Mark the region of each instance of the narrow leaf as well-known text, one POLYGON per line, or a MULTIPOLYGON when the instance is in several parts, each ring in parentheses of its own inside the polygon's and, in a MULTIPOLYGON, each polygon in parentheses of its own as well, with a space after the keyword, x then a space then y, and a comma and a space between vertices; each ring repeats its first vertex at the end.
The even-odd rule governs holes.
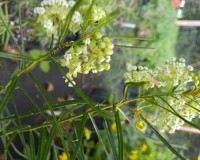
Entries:
POLYGON ((63 28, 62 33, 60 37, 59 44, 63 43, 63 41, 68 32, 72 17, 74 13, 80 5, 81 4, 83 0, 77 0, 75 4, 69 12, 67 16, 66 15, 65 23, 63 28))
MULTIPOLYGON (((38 108, 32 110, 32 111, 16 114, 18 115, 10 115, 12 116, 5 117, 2 119, 0 119, 0 122, 6 121, 15 120, 18 118, 24 118, 29 116, 38 114, 45 111, 49 110, 48 106, 47 105, 41 106, 39 111, 38 108)), ((52 104, 51 103, 52 109, 62 108, 66 106, 67 105, 83 104, 84 106, 85 102, 81 100, 68 100, 66 101, 60 102, 56 102, 52 104)))
POLYGON ((14 91, 18 81, 18 77, 13 78, 10 82, 10 84, 8 88, 7 87, 7 91, 3 97, 3 98, 0 104, 0 115, 1 115, 8 102, 12 96, 12 95, 14 91))
POLYGON ((101 20, 99 21, 96 27, 92 30, 91 34, 93 34, 103 27, 104 26, 109 23, 120 15, 120 12, 119 11, 115 11, 111 13, 106 15, 106 17, 105 17, 101 20))
POLYGON ((13 59, 23 61, 33 61, 33 59, 27 56, 19 54, 15 54, 4 52, 0 52, 0 57, 2 58, 13 59))
POLYGON ((128 48, 137 49, 145 49, 154 50, 156 48, 150 48, 139 46, 129 46, 117 44, 113 45, 116 47, 128 48))
POLYGON ((81 145, 84 132, 85 125, 87 120, 88 115, 89 114, 85 113, 84 114, 81 121, 80 128, 78 135, 78 141, 75 147, 75 150, 73 155, 72 160, 75 160, 77 156, 80 146, 81 145))
POLYGON ((111 147, 112 152, 114 159, 118 160, 117 159, 117 150, 116 149, 117 147, 115 143, 115 137, 114 137, 110 128, 110 124, 108 120, 106 119, 104 119, 105 124, 105 128, 107 132, 108 140, 111 147))
POLYGON ((106 36, 107 37, 115 39, 130 39, 135 40, 148 41, 154 41, 154 39, 140 38, 142 37, 137 38, 139 37, 135 37, 121 36, 114 36, 116 35, 108 36, 110 35, 106 36))
POLYGON ((117 130, 118 144, 118 160, 123 160, 123 133, 121 125, 121 123, 118 110, 116 111, 114 111, 115 117, 115 121, 117 126, 117 130))
POLYGON ((82 29, 82 34, 84 34, 86 30, 88 24, 88 20, 91 16, 91 14, 93 7, 96 2, 96 0, 92 0, 92 4, 91 2, 90 6, 87 11, 84 17, 84 21, 82 29))
POLYGON ((110 157, 108 152, 104 143, 101 135, 100 134, 95 122, 94 118, 90 115, 89 116, 94 127, 96 133, 99 139, 99 140, 103 147, 108 159, 111 159, 111 157, 110 157))
POLYGON ((168 140, 166 140, 161 136, 162 135, 158 133, 160 132, 156 131, 156 129, 141 115, 140 116, 144 121, 154 132, 157 136, 163 143, 163 144, 169 148, 176 156, 182 160, 185 160, 185 158, 180 155, 167 141, 168 140))
POLYGON ((17 42, 15 37, 14 36, 14 35, 8 25, 8 23, 7 25, 3 17, 3 15, 4 15, 2 10, 0 10, 0 19, 2 22, 4 26, 10 35, 13 41, 20 53, 22 53, 20 48, 17 42))

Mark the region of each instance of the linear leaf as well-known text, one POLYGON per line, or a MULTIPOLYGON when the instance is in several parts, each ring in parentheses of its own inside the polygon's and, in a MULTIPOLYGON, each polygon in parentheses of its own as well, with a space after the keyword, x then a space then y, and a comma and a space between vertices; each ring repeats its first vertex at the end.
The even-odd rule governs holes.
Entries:
POLYGON ((114 159, 118 160, 117 159, 117 150, 116 149, 117 147, 115 143, 115 138, 113 136, 112 132, 110 128, 110 124, 108 120, 106 119, 104 119, 105 127, 105 128, 107 132, 108 140, 111 147, 112 152, 114 159))
POLYGON ((139 46, 130 46, 124 45, 116 44, 113 46, 118 47, 126 48, 139 49, 145 49, 154 50, 156 48, 150 48, 139 46))
POLYGON ((84 113, 81 121, 80 128, 78 134, 78 141, 75 147, 75 150, 73 155, 72 160, 75 160, 77 156, 80 146, 81 145, 84 132, 85 125, 87 120, 88 114, 86 113, 84 113))
POLYGON ((67 153, 67 148, 64 140, 64 136, 62 131, 62 127, 60 125, 59 121, 57 120, 52 108, 52 107, 49 103, 46 96, 47 94, 38 82, 36 78, 29 72, 29 74, 33 80, 36 84, 36 86, 37 86, 45 101, 51 113, 51 115, 53 119, 54 120, 49 122, 52 123, 53 126, 55 126, 59 133, 60 138, 64 148, 67 153))
POLYGON ((0 104, 0 115, 1 115, 3 111, 11 97, 16 87, 18 81, 18 77, 14 77, 11 81, 9 87, 8 86, 7 91, 3 97, 3 98, 0 104))
POLYGON ((53 129, 51 130, 49 136, 46 138, 43 151, 42 156, 40 160, 42 160, 49 159, 47 158, 49 153, 50 153, 51 146, 54 136, 56 132, 55 128, 51 128, 53 129))
POLYGON ((139 37, 135 37, 121 36, 114 36, 116 35, 108 36, 110 35, 106 36, 107 37, 115 39, 129 39, 136 40, 149 41, 154 41, 154 39, 150 39, 139 37))
POLYGON ((90 118, 96 133, 99 139, 99 140, 103 147, 108 159, 111 159, 111 157, 110 157, 108 152, 104 143, 101 135, 100 134, 95 122, 94 118, 89 114, 89 116, 90 118))
POLYGON ((91 2, 90 6, 87 11, 84 17, 84 21, 82 29, 82 34, 84 34, 86 30, 88 24, 88 20, 91 16, 92 9, 94 5, 96 2, 96 0, 92 0, 92 4, 91 2))
POLYGON ((176 153, 176 156, 183 160, 185 160, 185 158, 180 155, 167 141, 167 139, 166 141, 153 126, 141 115, 140 116, 144 121, 154 132, 157 136, 163 143, 166 147, 168 147, 175 155, 176 153))
POLYGON ((71 9, 66 17, 64 26, 62 32, 61 36, 60 37, 59 44, 63 43, 63 41, 68 32, 72 17, 74 13, 80 5, 81 4, 83 0, 77 0, 75 4, 71 9))
MULTIPOLYGON (((76 158, 79 160, 84 159, 85 160, 83 148, 82 142, 80 145, 80 149, 78 153, 81 153, 76 155, 78 156, 76 158)), ((79 126, 76 125, 75 121, 73 121, 72 125, 73 123, 73 129, 75 134, 75 138, 78 139, 78 134, 79 126)), ((75 148, 72 149, 75 150, 75 148)), ((71 141, 71 140, 70 139, 70 141, 71 141)), ((74 145, 73 146, 74 148, 74 145)))
POLYGON ((4 20, 3 15, 4 15, 2 10, 0 10, 0 18, 4 26, 11 37, 13 41, 20 53, 22 53, 20 48, 17 42, 15 37, 14 36, 14 35, 8 25, 8 23, 7 25, 5 21, 4 20))
MULTIPOLYGON (((32 110, 32 111, 21 113, 20 113, 17 115, 13 115, 6 117, 5 117, 2 119, 0 119, 0 122, 14 120, 18 118, 16 117, 20 118, 24 118, 29 116, 38 114, 45 111, 49 110, 48 105, 45 105, 39 108, 41 109, 39 111, 37 108, 32 110)), ((69 100, 61 102, 56 102, 52 104, 50 104, 52 107, 52 109, 56 109, 64 107, 67 105, 83 104, 85 104, 85 102, 81 100, 69 100)))
POLYGON ((96 32, 104 26, 109 23, 120 15, 120 12, 118 11, 114 11, 114 12, 107 14, 106 17, 105 17, 101 20, 99 21, 96 27, 92 30, 91 34, 95 33, 96 32))
POLYGON ((123 160, 123 133, 121 125, 121 123, 118 110, 116 111, 114 111, 115 117, 115 121, 117 126, 117 130, 118 144, 118 158, 119 160, 123 160))
MULTIPOLYGON (((17 131, 18 132, 27 132, 33 130, 39 129, 39 128, 52 126, 53 121, 52 120, 50 121, 47 122, 47 121, 42 124, 36 125, 37 126, 32 126, 32 127, 28 125, 23 125, 23 128, 22 126, 18 127, 12 127, 7 129, 6 131, 6 135, 12 134, 12 133, 17 131)), ((80 119, 83 117, 83 113, 79 114, 69 117, 60 119, 58 119, 59 124, 60 123, 63 123, 68 121, 80 119)), ((102 110, 105 110, 110 109, 114 106, 111 105, 109 105, 102 108, 102 110)), ((89 110, 86 112, 91 113, 92 113, 92 114, 96 112, 95 110, 89 110)), ((1 133, 0 131, 0 138, 3 134, 2 131, 1 133)))
POLYGON ((19 54, 15 54, 4 52, 0 52, 0 57, 2 58, 13 59, 23 61, 33 61, 33 59, 27 56, 26 56, 19 54))

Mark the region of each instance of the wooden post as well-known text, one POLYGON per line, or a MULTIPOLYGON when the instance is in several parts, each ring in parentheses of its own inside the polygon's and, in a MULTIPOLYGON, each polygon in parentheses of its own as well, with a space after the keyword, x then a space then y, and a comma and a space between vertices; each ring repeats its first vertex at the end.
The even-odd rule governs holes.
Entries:
POLYGON ((177 26, 183 26, 196 27, 200 27, 200 20, 177 20, 176 22, 177 26))

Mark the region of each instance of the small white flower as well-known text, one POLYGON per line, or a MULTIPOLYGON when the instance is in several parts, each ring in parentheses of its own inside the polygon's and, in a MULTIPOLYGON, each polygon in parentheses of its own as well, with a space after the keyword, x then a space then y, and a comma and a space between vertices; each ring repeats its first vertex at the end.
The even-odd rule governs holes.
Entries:
POLYGON ((68 3, 69 6, 72 7, 75 5, 75 1, 74 0, 70 0, 68 3))
POLYGON ((185 103, 186 103, 184 99, 179 99, 180 106, 181 105, 185 105, 185 103))
POLYGON ((67 52, 64 56, 64 57, 67 61, 71 59, 72 59, 72 55, 71 54, 67 54, 67 52))
POLYGON ((165 87, 165 83, 161 82, 157 82, 159 83, 157 84, 158 88, 163 87, 165 87))
POLYGON ((136 77, 137 82, 138 81, 142 80, 141 79, 141 78, 138 74, 136 77))
POLYGON ((193 67, 190 65, 187 66, 187 67, 189 71, 193 71, 193 67))
POLYGON ((176 58, 174 56, 171 61, 174 62, 176 61, 176 58))
POLYGON ((72 20, 75 24, 76 23, 80 25, 82 23, 83 23, 82 17, 80 13, 77 11, 75 11, 74 15, 72 16, 72 20))
POLYGON ((97 73, 97 70, 92 70, 93 73, 97 73))
POLYGON ((107 63, 111 61, 111 57, 109 55, 108 57, 107 55, 106 60, 107 63))
POLYGON ((171 99, 169 102, 170 106, 173 106, 174 105, 174 101, 171 99))
POLYGON ((10 21, 10 25, 13 26, 15 25, 15 22, 14 21, 10 21))
POLYGON ((81 65, 79 63, 76 68, 76 71, 79 71, 81 69, 81 65))
POLYGON ((44 14, 45 12, 45 8, 41 7, 37 7, 35 8, 34 9, 34 13, 36 13, 40 15, 44 14))
POLYGON ((70 83, 68 84, 69 87, 73 87, 73 85, 77 84, 75 83, 75 81, 71 81, 72 83, 70 83), (72 85, 72 84, 74 84, 72 85))
POLYGON ((171 61, 174 62, 176 61, 176 58, 174 56, 171 61))
POLYGON ((180 58, 179 61, 183 63, 185 63, 185 59, 184 58, 180 58))
POLYGON ((174 80, 173 82, 173 86, 175 86, 179 85, 179 80, 174 80))
POLYGON ((53 25, 53 22, 51 20, 48 20, 44 21, 43 27, 47 29, 51 29, 53 25))
POLYGON ((187 76, 187 82, 192 82, 193 81, 191 76, 187 76))
POLYGON ((137 66, 130 66, 130 70, 136 71, 137 70, 137 66))
POLYGON ((143 70, 145 68, 142 66, 138 66, 138 70, 143 70))
POLYGON ((90 38, 86 38, 83 42, 88 45, 89 45, 91 41, 90 42, 90 38))

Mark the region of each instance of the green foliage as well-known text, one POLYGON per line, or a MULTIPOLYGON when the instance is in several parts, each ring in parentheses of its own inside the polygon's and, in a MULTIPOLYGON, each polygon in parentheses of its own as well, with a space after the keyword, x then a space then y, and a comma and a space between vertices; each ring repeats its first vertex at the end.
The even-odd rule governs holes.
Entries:
MULTIPOLYGON (((104 7, 97 6, 96 1, 92 0, 91 3, 84 3, 83 0, 71 1, 72 5, 66 14, 57 10, 60 5, 64 3, 67 8, 66 1, 55 1, 50 4, 40 5, 52 10, 36 9, 39 19, 40 25, 29 25, 37 20, 33 17, 24 22, 23 21, 21 6, 29 7, 37 3, 33 1, 26 2, 21 0, 20 5, 16 5, 19 22, 19 32, 21 37, 17 40, 12 28, 9 24, 8 11, 5 15, 2 8, 0 16, 1 24, 4 29, 2 33, 7 33, 18 49, 20 55, 12 55, 4 52, 0 52, 0 57, 10 59, 18 60, 20 62, 14 70, 10 70, 6 65, 1 65, 1 69, 6 72, 9 81, 2 85, 0 89, 0 138, 3 143, 4 155, 4 159, 14 159, 10 149, 11 147, 21 158, 33 160, 37 159, 42 160, 51 158, 60 160, 69 158, 73 160, 78 159, 113 159, 120 160, 127 159, 134 160, 137 156, 138 160, 163 159, 174 159, 175 155, 183 160, 184 154, 180 154, 175 147, 168 142, 167 136, 158 132, 148 119, 156 109, 160 110, 165 109, 167 114, 172 115, 186 122, 193 127, 200 128, 195 122, 188 120, 179 114, 179 110, 174 109, 174 106, 166 101, 166 97, 180 100, 176 95, 186 96, 190 98, 187 105, 193 109, 199 104, 199 74, 191 73, 195 86, 194 88, 184 87, 184 92, 181 92, 182 88, 168 86, 160 91, 158 86, 152 93, 145 88, 154 79, 145 77, 145 71, 141 82, 131 82, 138 79, 128 76, 129 81, 125 81, 124 91, 119 90, 113 86, 113 93, 122 93, 122 98, 118 99, 113 103, 112 94, 109 102, 105 99, 101 103, 89 97, 85 90, 74 83, 73 79, 68 75, 66 75, 66 69, 62 68, 60 62, 64 58, 67 65, 70 59, 71 73, 75 79, 78 72, 74 70, 84 69, 82 61, 87 62, 88 66, 97 69, 92 71, 103 71, 105 68, 96 68, 97 60, 101 62, 106 61, 108 64, 115 43, 116 52, 113 56, 113 67, 110 72, 114 71, 116 81, 121 82, 123 77, 120 71, 124 73, 122 66, 125 67, 128 62, 140 63, 147 63, 148 66, 154 66, 156 61, 161 61, 167 57, 174 54, 173 47, 175 43, 176 28, 173 23, 175 14, 169 2, 151 1, 145 4, 140 4, 139 1, 121 1, 116 5, 117 0, 110 1, 100 0, 97 4, 106 4, 105 10, 109 10, 108 15, 103 11, 104 7), (46 73, 50 70, 50 62, 61 75, 74 89, 76 95, 74 100, 66 99, 58 100, 49 92, 45 89, 36 76, 30 70, 38 64, 42 71, 46 73), (115 20, 119 15, 119 11, 110 11, 110 7, 113 10, 118 9, 122 11, 122 19, 127 16, 131 23, 135 23, 139 30, 148 32, 148 34, 142 37, 137 33, 130 35, 127 29, 120 31, 119 27, 112 27, 108 24, 114 20, 113 24, 119 23, 119 20, 115 20), (37 49, 34 47, 27 51, 23 39, 25 26, 22 24, 28 24, 34 33, 36 33, 34 38, 40 41, 43 46, 50 45, 48 53, 44 51, 43 47, 37 49), (39 105, 34 97, 25 89, 21 83, 21 77, 27 73, 44 102, 43 106, 39 105), (35 108, 31 110, 20 113, 14 97, 17 92, 22 92, 28 99, 35 108), (80 38, 73 42, 64 42, 65 37, 71 30, 74 34, 78 31, 82 32, 80 38), (43 117, 43 122, 30 125, 22 120, 28 119, 32 116, 43 117), (73 56, 69 56, 69 52, 65 52, 65 56, 61 57, 52 56, 54 53, 68 47, 72 51, 73 56), (130 97, 129 91, 133 86, 138 88, 139 94, 135 97, 130 97), (23 151, 18 149, 15 145, 14 140, 15 136, 19 136, 18 141, 22 143, 23 147, 23 151), (102 131, 99 127, 95 117, 101 117, 103 124, 102 131), (15 113, 11 114, 8 108, 10 102, 14 108, 15 113), (128 104, 131 102, 137 102, 137 107, 134 108, 128 104), (100 46, 106 52, 98 56, 100 46), (156 139, 155 143, 143 137, 145 136, 156 139), (86 129, 87 123, 91 121, 90 127, 93 131, 86 129), (105 32, 100 31, 103 26, 107 26, 105 32), (46 15, 52 23, 46 23, 46 15), (42 41, 42 38, 37 37, 41 34, 46 41, 42 41), (150 136, 147 133, 153 131, 154 135, 150 136), (46 30, 51 38, 45 36, 46 30), (96 139, 92 140, 92 135, 96 135, 96 139), (135 15, 131 17, 133 8, 135 15), (59 114, 57 114, 55 109, 59 109, 59 114), (110 43, 110 38, 115 39, 110 43), (173 152, 169 152, 166 148, 170 149, 173 152), (54 42, 57 35, 57 43, 54 42), (105 45, 104 41, 108 43, 110 45, 105 45), (166 56, 163 54, 171 52, 166 56), (26 133, 28 136, 27 140, 25 137, 26 133), (80 19, 79 10, 82 17, 80 19), (48 16, 43 13, 48 12, 48 16), (63 18, 61 23, 59 18, 63 18), (77 24, 77 19, 81 23, 77 24), (105 33, 105 37, 100 34, 105 33), (83 56, 88 55, 88 59, 83 56), (148 112, 143 112, 146 108, 148 112), (158 102, 162 101, 164 105, 158 102), (155 109, 152 111, 152 105, 155 109), (93 38, 96 42, 92 42, 93 38), (89 45, 90 41, 93 45, 89 45), (94 59, 90 59, 93 55, 94 59)), ((177 85, 181 85, 184 81, 180 79, 177 85)), ((112 74, 109 74, 111 83, 113 80, 112 74)), ((166 77, 162 72, 161 81, 166 77)), ((174 64, 173 60, 172 67, 175 74, 174 64)), ((4 41, 3 45, 6 46, 8 42, 4 41)), ((198 107, 194 113, 199 113, 198 107)), ((69 65, 64 66, 69 70, 69 65)), ((191 71, 191 66, 186 69, 191 71)), ((49 3, 49 1, 43 1, 43 3, 49 3)), ((191 78, 187 75, 186 80, 191 78)), ((85 74, 89 73, 88 69, 85 74)), ((146 70, 141 66, 142 70, 146 70)))

